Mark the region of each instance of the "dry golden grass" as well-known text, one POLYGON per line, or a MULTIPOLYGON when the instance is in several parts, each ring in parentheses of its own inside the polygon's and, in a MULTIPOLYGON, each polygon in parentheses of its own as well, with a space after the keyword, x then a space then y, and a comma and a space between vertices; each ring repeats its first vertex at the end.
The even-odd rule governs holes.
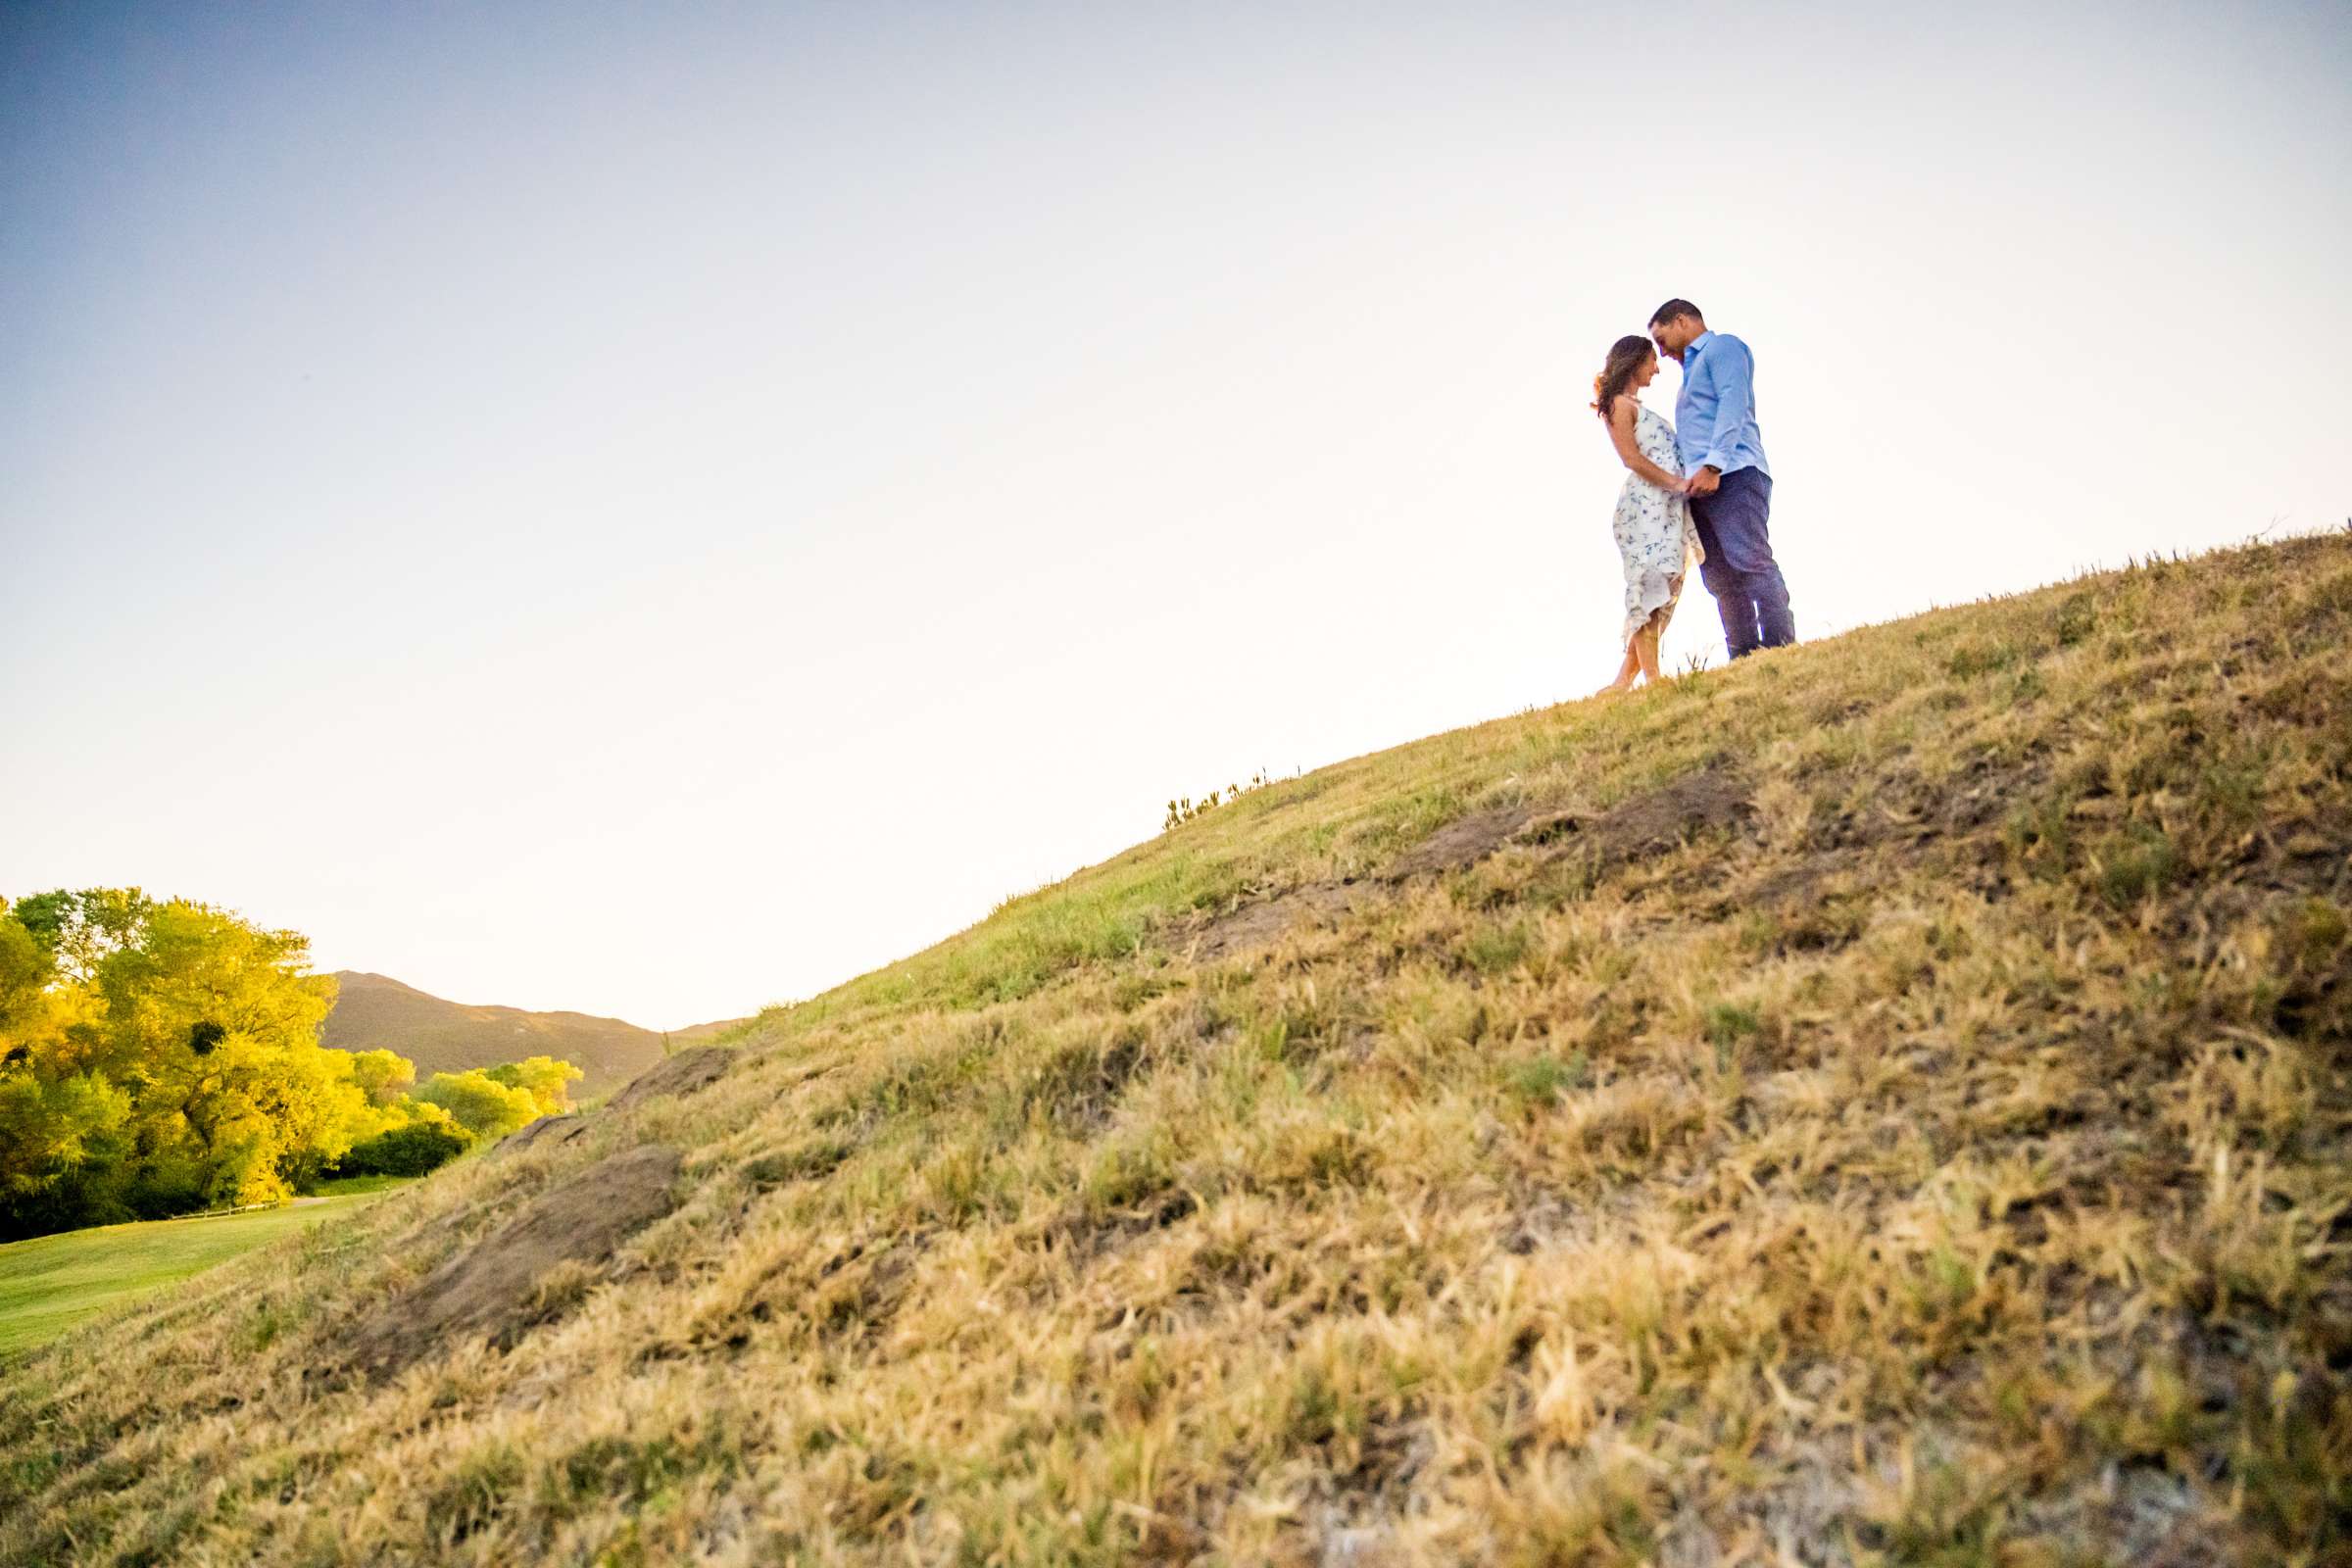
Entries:
POLYGON ((1534 711, 1268 786, 1060 886, 1014 901, 962 937, 752 1028, 740 1068, 704 1093, 611 1113, 571 1145, 473 1160, 13 1367, 0 1401, 0 1553, 15 1562, 370 1563, 2310 1563, 2352 1557, 2352 1054, 2351 538, 2329 537, 2163 564, 1858 632, 1602 706, 1534 711), (686 1198, 605 1267, 557 1269, 516 1347, 442 1346, 385 1384, 334 1370, 356 1323, 534 1194, 623 1145, 659 1140, 687 1151, 686 1198), (1379 875, 1441 826, 1516 802, 1566 808, 1583 825, 1417 878, 1379 875), (1663 791, 1701 776, 1746 807, 1674 844, 1608 840, 1663 791), (1325 883, 1342 888, 1266 944, 1187 959, 1219 912, 1325 883))

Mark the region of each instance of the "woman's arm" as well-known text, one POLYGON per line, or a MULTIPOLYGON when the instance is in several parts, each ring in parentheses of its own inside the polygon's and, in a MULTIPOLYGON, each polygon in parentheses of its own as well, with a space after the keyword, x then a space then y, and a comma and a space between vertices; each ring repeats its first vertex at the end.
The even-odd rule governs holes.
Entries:
POLYGON ((1683 483, 1680 476, 1667 471, 1642 454, 1635 439, 1636 402, 1629 396, 1619 395, 1612 407, 1609 421, 1609 429, 1616 451, 1627 467, 1647 482, 1665 489, 1680 492, 1683 483))

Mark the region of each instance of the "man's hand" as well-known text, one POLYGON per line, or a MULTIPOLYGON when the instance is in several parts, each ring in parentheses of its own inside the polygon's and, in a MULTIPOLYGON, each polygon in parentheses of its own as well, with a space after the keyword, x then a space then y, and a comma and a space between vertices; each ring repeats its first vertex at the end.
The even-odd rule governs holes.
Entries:
POLYGON ((1704 496, 1714 494, 1720 486, 1721 471, 1710 466, 1703 466, 1685 479, 1684 488, 1686 494, 1691 496, 1704 496))

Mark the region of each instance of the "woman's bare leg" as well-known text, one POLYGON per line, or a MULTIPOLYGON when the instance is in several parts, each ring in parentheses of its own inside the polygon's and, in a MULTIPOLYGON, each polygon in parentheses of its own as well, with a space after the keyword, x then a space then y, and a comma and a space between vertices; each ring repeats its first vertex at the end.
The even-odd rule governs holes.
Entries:
POLYGON ((1662 612, 1649 619, 1634 637, 1628 651, 1628 660, 1638 663, 1641 672, 1646 681, 1653 683, 1660 679, 1659 651, 1665 616, 1662 612))
POLYGON ((1598 696, 1620 695, 1630 690, 1641 669, 1639 660, 1633 646, 1629 644, 1625 657, 1616 675, 1611 682, 1593 695, 1598 696))
POLYGON ((1663 678, 1661 664, 1661 647, 1663 634, 1671 620, 1677 606, 1681 583, 1678 578, 1672 584, 1675 595, 1656 611, 1637 634, 1629 651, 1629 657, 1637 657, 1647 682, 1653 683, 1663 678))

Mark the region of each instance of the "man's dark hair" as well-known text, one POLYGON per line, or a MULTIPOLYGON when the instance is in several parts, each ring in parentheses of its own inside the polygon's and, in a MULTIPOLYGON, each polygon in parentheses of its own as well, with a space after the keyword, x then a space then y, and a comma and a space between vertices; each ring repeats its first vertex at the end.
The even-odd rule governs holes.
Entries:
POLYGON ((1686 317, 1703 320, 1703 315, 1696 306, 1688 300, 1678 298, 1669 300, 1657 308, 1649 319, 1648 325, 1654 327, 1686 317))

